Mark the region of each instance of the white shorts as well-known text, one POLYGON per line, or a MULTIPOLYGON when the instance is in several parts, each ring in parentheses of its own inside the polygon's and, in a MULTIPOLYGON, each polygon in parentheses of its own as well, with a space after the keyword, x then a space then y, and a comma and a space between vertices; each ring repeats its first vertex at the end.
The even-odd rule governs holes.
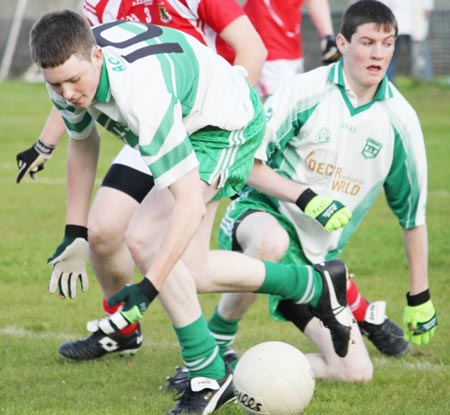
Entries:
POLYGON ((263 67, 257 88, 258 93, 261 97, 265 97, 271 95, 279 88, 290 81, 298 74, 304 72, 304 58, 293 60, 282 60, 266 61, 263 67))
POLYGON ((148 175, 151 175, 149 168, 142 157, 139 151, 133 148, 128 145, 124 145, 120 152, 118 154, 113 161, 112 164, 119 164, 124 165, 139 171, 148 175))

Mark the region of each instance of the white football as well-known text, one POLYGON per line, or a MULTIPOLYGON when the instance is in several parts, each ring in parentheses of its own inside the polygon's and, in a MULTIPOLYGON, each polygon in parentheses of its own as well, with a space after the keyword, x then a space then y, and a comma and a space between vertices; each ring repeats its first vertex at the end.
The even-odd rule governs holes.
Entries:
POLYGON ((283 342, 271 341, 256 345, 246 351, 239 360, 234 371, 234 388, 237 399, 242 408, 249 414, 262 415, 293 415, 301 413, 308 405, 313 397, 315 386, 315 378, 309 362, 305 355, 299 350, 293 346, 283 342))

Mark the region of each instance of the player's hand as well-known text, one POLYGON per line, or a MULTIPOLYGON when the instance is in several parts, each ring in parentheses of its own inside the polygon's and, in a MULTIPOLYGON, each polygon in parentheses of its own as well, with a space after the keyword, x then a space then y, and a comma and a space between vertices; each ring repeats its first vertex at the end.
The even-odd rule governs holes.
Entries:
POLYGON ((351 219, 352 215, 351 211, 340 202, 325 196, 317 195, 315 192, 308 188, 300 195, 295 204, 308 216, 316 220, 329 232, 340 229, 348 223, 351 219))
POLYGON ((158 294, 158 292, 149 279, 145 277, 140 283, 132 285, 127 285, 109 299, 107 304, 113 307, 123 303, 121 314, 125 317, 129 324, 130 324, 142 319, 144 313, 149 305, 158 294))
POLYGON ((416 345, 428 344, 433 336, 438 324, 436 313, 428 290, 424 291, 424 292, 411 296, 407 293, 407 300, 408 304, 405 308, 403 322, 404 338, 416 345))
POLYGON ((77 284, 79 279, 81 284, 81 288, 83 292, 87 290, 89 285, 86 269, 89 253, 89 245, 87 239, 87 228, 75 225, 66 225, 64 238, 61 244, 57 248, 54 254, 48 259, 47 263, 52 266, 52 271, 49 284, 49 293, 55 293, 58 287, 60 298, 63 299, 67 297, 71 298, 75 298, 77 293, 77 284))
POLYGON ((39 139, 33 146, 26 150, 17 154, 16 157, 17 164, 19 171, 16 181, 16 183, 20 183, 24 176, 28 173, 33 180, 36 174, 40 171, 44 169, 44 165, 46 161, 50 159, 55 146, 50 146, 46 145, 43 141, 39 139))
POLYGON ((340 59, 340 54, 336 44, 335 36, 327 35, 322 38, 321 43, 321 50, 322 52, 321 57, 323 64, 327 65, 331 63, 335 62, 340 59))
POLYGON ((145 277, 140 283, 131 285, 126 285, 117 293, 112 296, 108 301, 108 305, 113 307, 122 304, 120 310, 106 318, 88 322, 87 328, 91 333, 100 330, 106 334, 110 334, 120 330, 133 323, 142 319, 144 313, 150 304, 158 294, 158 292, 149 279, 145 277))

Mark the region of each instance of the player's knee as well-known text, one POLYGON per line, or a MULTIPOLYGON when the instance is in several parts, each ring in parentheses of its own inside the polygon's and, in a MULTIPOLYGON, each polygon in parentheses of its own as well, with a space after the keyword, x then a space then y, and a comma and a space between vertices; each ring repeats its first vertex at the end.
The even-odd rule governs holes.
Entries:
POLYGON ((356 383, 366 383, 370 382, 373 378, 373 367, 372 369, 368 371, 362 372, 353 377, 350 381, 356 383))
POLYGON ((220 284, 220 281, 216 281, 215 277, 215 273, 210 271, 208 260, 206 260, 200 264, 195 262, 186 264, 195 282, 197 289, 198 293, 209 292, 218 284, 220 284))
POLYGON ((219 312, 222 317, 228 320, 239 320, 255 301, 257 298, 257 294, 251 293, 227 293, 222 295, 219 302, 218 307, 219 312))
POLYGON ((151 257, 154 253, 156 249, 159 244, 155 243, 149 243, 148 236, 147 232, 141 227, 137 226, 132 226, 127 229, 125 233, 125 242, 134 260, 138 264, 140 264, 144 257, 147 258, 151 257))
POLYGON ((364 362, 359 362, 360 364, 356 366, 349 367, 345 366, 340 372, 339 378, 343 381, 350 383, 366 383, 371 381, 373 377, 373 366, 372 361, 368 360, 364 362))
POLYGON ((128 248, 132 256, 136 263, 138 263, 143 247, 143 239, 140 235, 136 228, 128 228, 125 234, 125 241, 128 248))
POLYGON ((289 236, 285 230, 279 226, 271 228, 262 238, 252 242, 251 252, 251 256, 275 262, 277 262, 281 260, 287 251, 289 246, 289 236))
POLYGON ((90 248, 93 253, 99 255, 107 254, 113 252, 116 248, 118 246, 123 243, 124 237, 124 232, 122 231, 114 224, 105 221, 101 219, 90 219, 88 226, 88 236, 90 248))
POLYGON ((352 383, 367 383, 371 381, 373 377, 373 366, 369 369, 364 370, 362 369, 354 372, 350 374, 348 374, 344 380, 347 382, 352 383))

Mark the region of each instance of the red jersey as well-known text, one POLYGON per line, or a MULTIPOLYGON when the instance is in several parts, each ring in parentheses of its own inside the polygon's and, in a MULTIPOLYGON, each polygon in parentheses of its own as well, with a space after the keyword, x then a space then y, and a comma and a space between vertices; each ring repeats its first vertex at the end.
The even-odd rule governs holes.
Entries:
POLYGON ((302 8, 304 0, 247 0, 244 9, 255 28, 261 37, 268 52, 267 61, 283 59, 293 60, 298 59, 303 57, 303 52, 301 36, 302 8))
POLYGON ((235 54, 233 49, 223 39, 218 36, 226 26, 245 13, 235 0, 110 0, 84 0, 83 7, 83 13, 92 26, 116 20, 123 20, 136 21, 171 27, 189 34, 218 53, 233 64, 235 54))

